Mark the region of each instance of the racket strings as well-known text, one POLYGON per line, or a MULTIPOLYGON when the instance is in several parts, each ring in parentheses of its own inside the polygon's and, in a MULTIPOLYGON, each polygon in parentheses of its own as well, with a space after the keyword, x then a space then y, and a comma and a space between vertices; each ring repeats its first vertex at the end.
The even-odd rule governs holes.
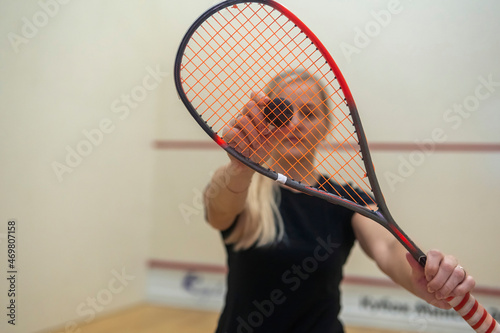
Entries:
MULTIPOLYGON (((330 182, 344 185, 350 201, 360 202, 361 196, 355 194, 354 188, 371 195, 371 187, 367 178, 351 116, 340 86, 329 64, 304 32, 286 17, 272 7, 263 4, 247 3, 225 8, 214 14, 197 28, 187 45, 182 61, 181 72, 183 88, 192 105, 214 132, 223 137, 224 130, 232 125, 250 99, 250 92, 263 90, 282 73, 299 69, 310 74, 310 85, 321 88, 311 93, 291 77, 285 87, 278 83, 267 95, 287 98, 293 105, 294 113, 289 135, 266 136, 259 132, 260 143, 268 149, 264 151, 246 147, 239 152, 268 169, 295 175, 301 182, 319 173, 324 176, 325 182, 305 184, 327 191, 331 191, 330 182), (320 101, 315 107, 330 110, 328 117, 316 110, 301 110, 300 100, 315 99, 320 101), (308 156, 309 160, 289 158, 295 149, 308 156)), ((250 124, 244 129, 246 136, 237 140, 257 140, 250 124)), ((237 146, 237 142, 227 141, 230 146, 237 146)), ((276 133, 286 130, 277 128, 276 133)))
MULTIPOLYGON (((219 38, 220 42, 216 39, 227 29, 227 25, 232 26, 237 33, 237 28, 231 25, 231 21, 227 21, 224 25, 214 15, 214 24, 210 21, 205 22, 208 24, 200 26, 204 33, 196 31, 196 38, 192 39, 195 43, 199 52, 188 46, 189 49, 194 52, 195 56, 190 62, 199 61, 199 65, 195 66, 194 71, 188 74, 192 75, 199 71, 201 78, 194 78, 194 82, 202 87, 190 86, 186 93, 198 90, 198 93, 195 92, 195 97, 199 97, 199 93, 208 89, 207 85, 213 85, 213 92, 220 94, 220 96, 224 96, 225 91, 229 91, 237 89, 241 89, 244 87, 238 86, 238 82, 246 82, 242 76, 247 72, 241 68, 245 64, 245 60, 235 68, 230 65, 236 63, 236 58, 241 57, 242 52, 246 52, 245 48, 241 48, 241 52, 229 53, 233 48, 229 50, 224 47, 232 36, 230 33, 226 33, 225 38, 219 38), (233 85, 226 85, 224 80, 218 79, 224 74, 228 76, 234 73, 238 75, 237 80, 234 80, 233 85), (219 60, 211 65, 206 63, 214 59, 214 55, 219 60), (200 69, 202 65, 206 65, 206 72, 200 69), (201 81, 212 76, 212 80, 201 81), (201 39, 202 43, 198 42, 197 38, 201 39), (205 34, 209 36, 209 39, 205 38, 205 34), (210 33, 217 30, 216 34, 210 33)), ((196 106, 197 108, 205 104, 208 110, 212 109, 213 105, 218 102, 216 99, 212 100, 212 105, 207 102, 214 95, 212 94, 200 99, 200 105, 196 106)), ((248 79, 253 80, 253 84, 257 84, 258 81, 249 76, 248 79)), ((189 81, 189 75, 188 75, 185 81, 189 81)), ((230 112, 230 107, 225 111, 230 112)), ((251 57, 251 53, 246 53, 251 57)), ((226 104, 221 103, 222 107, 226 104)), ((249 43, 248 47, 252 47, 249 43)), ((236 101, 241 102, 241 100, 236 101)))
MULTIPOLYGON (((200 66, 196 66, 194 70, 199 70, 201 65, 206 63, 205 59, 213 60, 215 55, 218 61, 214 61, 212 66, 207 66, 208 71, 201 72, 203 78, 212 77, 212 80, 206 80, 206 83, 199 87, 190 86, 186 93, 191 91, 197 89, 201 92, 208 89, 207 85, 213 85, 212 91, 223 96, 229 91, 233 93, 233 96, 238 96, 237 92, 245 88, 237 83, 242 82, 248 85, 252 85, 257 86, 264 78, 257 75, 247 76, 247 70, 243 67, 250 61, 258 62, 266 53, 264 53, 257 59, 253 56, 263 45, 256 36, 252 36, 252 41, 257 41, 258 44, 245 42, 243 46, 241 42, 246 40, 253 30, 249 29, 241 29, 244 25, 240 20, 236 14, 231 17, 237 21, 239 25, 235 26, 230 17, 229 19, 221 15, 213 16, 213 22, 207 20, 207 24, 201 26, 203 34, 197 30, 195 39, 200 38, 204 43, 195 43, 200 51, 199 53, 193 50, 195 55, 193 63, 199 60, 200 66), (222 75, 227 77, 234 74, 238 76, 232 81, 232 85, 225 85, 226 80, 219 79, 222 75), (239 35, 239 40, 232 47, 228 49, 224 47, 230 38, 234 38, 239 35), (222 42, 217 41, 216 37, 222 35, 224 31, 226 39, 222 38, 222 42), (205 47, 209 49, 211 53, 204 51, 205 47), (227 31, 228 27, 232 27, 232 31, 227 31), (247 34, 241 34, 241 31, 247 31, 247 34), (209 39, 204 37, 205 34, 209 36, 209 39), (231 64, 237 64, 236 68, 231 64), (218 80, 219 84, 214 83, 218 80), (215 71, 218 67, 219 71, 215 71)), ((213 105, 219 101, 213 100, 212 105, 207 102, 214 94, 209 94, 204 98, 199 99, 200 104, 194 107, 199 110, 205 104, 208 110, 211 110, 213 105)), ((241 99, 245 95, 241 95, 236 99, 236 103, 242 103, 241 99)), ((222 114, 222 120, 232 108, 226 108, 226 113, 222 114)), ((252 10, 252 16, 248 17, 244 15, 248 21, 257 13, 252 10)), ((200 83, 201 80, 195 78, 195 83, 200 83)), ((227 122, 223 121, 223 126, 227 126, 227 122)), ((221 103, 223 107, 226 103, 221 103)), ((217 125, 216 121, 212 124, 217 125)), ((262 36, 262 30, 259 35, 262 36)), ((195 96, 199 97, 197 93, 195 96)))

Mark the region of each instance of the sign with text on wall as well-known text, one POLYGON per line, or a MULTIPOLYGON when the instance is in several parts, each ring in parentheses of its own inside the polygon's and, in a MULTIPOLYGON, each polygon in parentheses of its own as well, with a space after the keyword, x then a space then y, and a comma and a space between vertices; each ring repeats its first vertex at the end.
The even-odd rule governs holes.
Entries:
MULTIPOLYGON (((341 319, 346 325, 357 326, 375 327, 395 330, 401 332, 436 332, 451 333, 470 332, 470 327, 452 310, 444 310, 434 307, 410 294, 401 288, 390 286, 370 285, 370 279, 365 279, 366 283, 351 283, 347 277, 346 282, 342 284, 342 306, 341 319)), ((192 270, 154 268, 150 270, 147 295, 149 301, 168 305, 215 311, 220 311, 223 306, 225 291, 225 274, 192 270)), ((480 298, 482 303, 496 320, 500 320, 500 297, 481 294, 480 298)))

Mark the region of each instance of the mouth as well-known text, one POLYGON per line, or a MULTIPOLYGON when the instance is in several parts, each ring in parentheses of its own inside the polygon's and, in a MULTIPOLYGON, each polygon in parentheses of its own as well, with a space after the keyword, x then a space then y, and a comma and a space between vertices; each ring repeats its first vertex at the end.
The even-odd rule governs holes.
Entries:
POLYGON ((295 145, 296 144, 300 141, 295 135, 290 135, 286 137, 286 140, 291 143, 295 145))

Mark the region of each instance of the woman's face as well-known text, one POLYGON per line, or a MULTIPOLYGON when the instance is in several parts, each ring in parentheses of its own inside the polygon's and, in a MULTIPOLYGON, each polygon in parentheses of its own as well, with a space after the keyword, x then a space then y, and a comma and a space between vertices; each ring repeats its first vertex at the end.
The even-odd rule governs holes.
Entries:
POLYGON ((306 81, 297 81, 290 84, 285 87, 276 96, 291 101, 294 114, 291 121, 287 126, 285 138, 276 147, 277 159, 284 158, 288 161, 294 160, 298 160, 305 156, 310 158, 314 154, 318 143, 324 139, 330 128, 328 116, 328 111, 319 94, 320 88, 314 81, 310 80, 306 81))

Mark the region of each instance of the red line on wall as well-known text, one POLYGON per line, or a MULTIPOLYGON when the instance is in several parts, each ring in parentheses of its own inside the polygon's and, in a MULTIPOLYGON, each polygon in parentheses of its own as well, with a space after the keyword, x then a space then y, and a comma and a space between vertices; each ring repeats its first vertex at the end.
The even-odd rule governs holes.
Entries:
MULTIPOLYGON (((148 264, 149 268, 154 269, 175 270, 196 272, 226 274, 228 270, 226 266, 214 264, 195 263, 172 261, 152 259, 148 264)), ((382 278, 365 277, 355 276, 345 276, 342 283, 352 285, 359 285, 373 287, 380 287, 399 288, 399 286, 390 280, 382 278)), ((475 294, 481 294, 489 296, 500 297, 500 289, 496 288, 476 286, 473 292, 475 294)))
MULTIPOLYGON (((412 151, 435 152, 477 152, 496 153, 500 152, 500 143, 423 143, 425 142, 418 143, 376 142, 369 143, 370 150, 375 151, 412 151)), ((156 140, 153 144, 154 148, 160 150, 202 150, 219 149, 217 144, 215 142, 207 140, 156 140)), ((344 149, 351 150, 350 145, 345 145, 344 149)))
POLYGON ((154 142, 154 148, 161 150, 197 150, 216 149, 220 149, 218 145, 215 142, 206 140, 202 141, 193 141, 185 140, 187 141, 177 140, 158 140, 154 142))
POLYGON ((150 260, 148 264, 150 268, 162 269, 171 270, 196 271, 204 272, 209 273, 219 273, 223 274, 227 273, 227 268, 222 265, 209 264, 193 263, 182 262, 159 260, 150 260))

